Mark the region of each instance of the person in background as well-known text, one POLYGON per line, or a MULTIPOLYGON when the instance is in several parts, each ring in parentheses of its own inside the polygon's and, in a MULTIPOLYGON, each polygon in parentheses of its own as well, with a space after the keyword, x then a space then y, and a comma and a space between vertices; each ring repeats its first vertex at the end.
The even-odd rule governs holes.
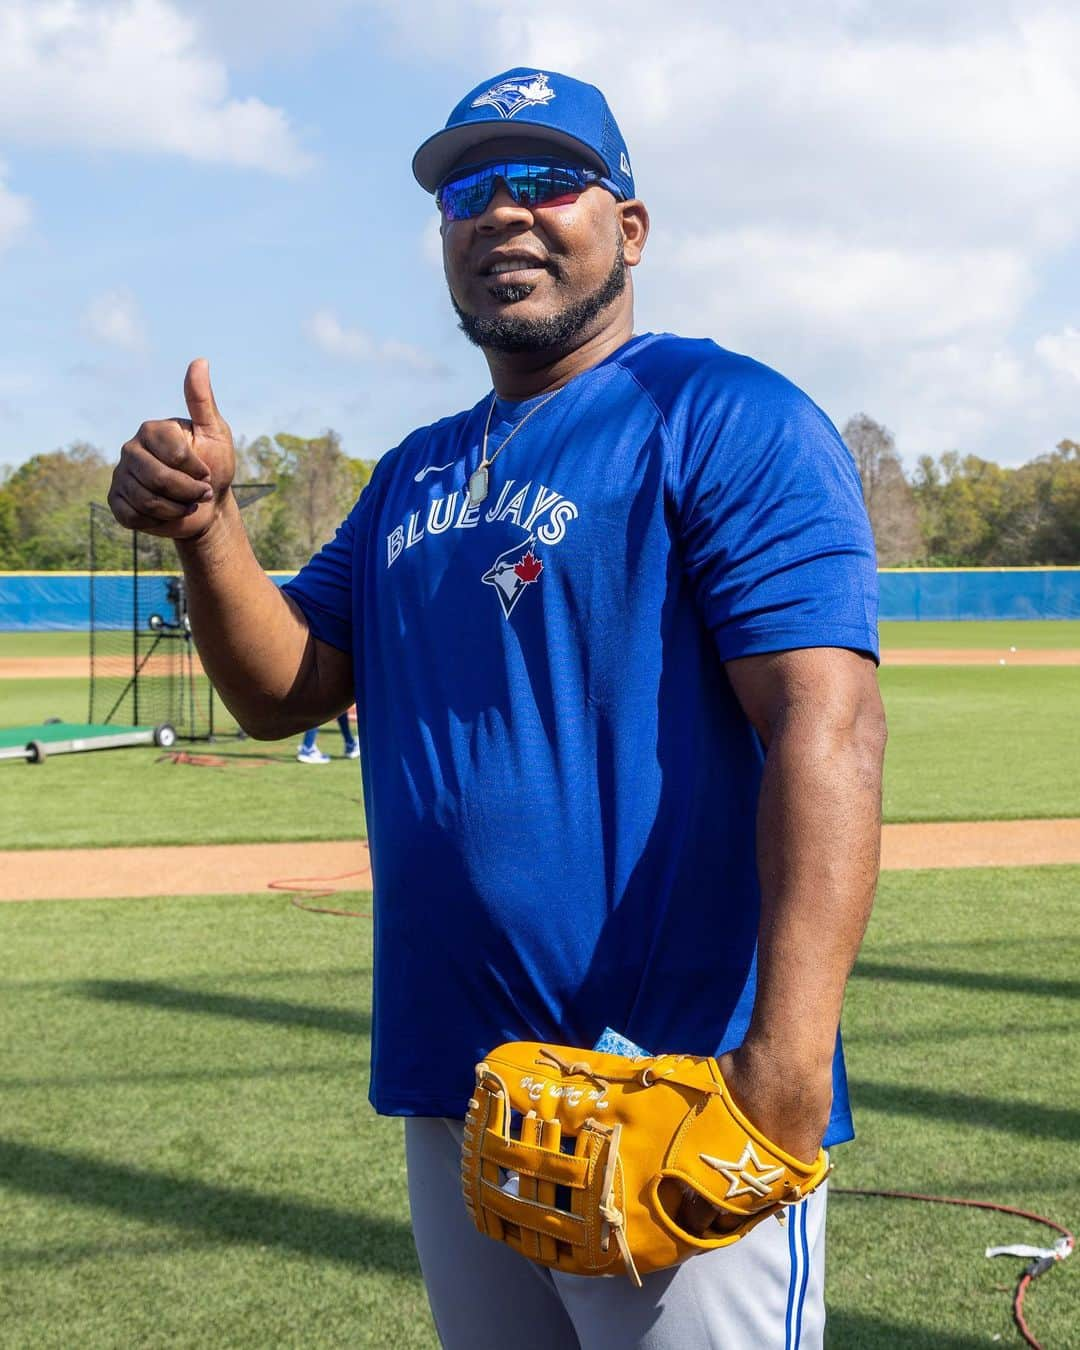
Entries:
MULTIPOLYGON (((318 727, 313 727, 305 733, 300 747, 297 753, 297 760, 302 763, 313 764, 330 763, 331 757, 318 748, 317 743, 318 727)), ((360 753, 358 741, 353 735, 348 712, 344 712, 337 717, 337 722, 342 734, 344 745, 344 757, 351 759, 359 759, 360 753)))

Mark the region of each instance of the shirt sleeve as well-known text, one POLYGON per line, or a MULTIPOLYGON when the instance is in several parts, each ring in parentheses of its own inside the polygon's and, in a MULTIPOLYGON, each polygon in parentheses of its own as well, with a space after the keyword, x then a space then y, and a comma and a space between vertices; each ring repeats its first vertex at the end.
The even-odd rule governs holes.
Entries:
POLYGON ((364 554, 366 536, 372 512, 373 489, 370 482, 362 491, 358 500, 331 540, 282 588, 300 607, 314 637, 350 654, 353 649, 354 609, 362 589, 357 572, 364 554))
POLYGON ((724 390, 698 420, 687 419, 685 455, 676 472, 675 492, 686 572, 722 660, 786 649, 825 646, 847 647, 878 658, 876 557, 855 462, 829 419, 798 389, 765 367, 758 367, 736 394, 724 390))

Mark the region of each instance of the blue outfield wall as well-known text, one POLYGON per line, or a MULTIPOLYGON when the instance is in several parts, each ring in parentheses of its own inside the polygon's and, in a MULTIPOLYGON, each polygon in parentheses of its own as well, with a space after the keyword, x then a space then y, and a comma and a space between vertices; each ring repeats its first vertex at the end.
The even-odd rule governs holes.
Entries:
MULTIPOLYGON (((57 631, 85 631, 89 629, 90 607, 90 574, 85 572, 0 572, 0 632, 57 631)), ((94 577, 99 615, 104 613, 108 620, 100 625, 106 628, 127 629, 131 628, 134 602, 132 574, 103 572, 94 577)), ((143 573, 139 579, 139 612, 143 619, 155 612, 169 620, 174 613, 166 592, 171 574, 143 573)), ((278 585, 292 576, 292 572, 270 573, 278 585)))
POLYGON ((880 619, 889 621, 1048 620, 1080 620, 1080 568, 1020 568, 1012 569, 966 569, 888 570, 879 572, 880 596, 880 619))
MULTIPOLYGON (((879 572, 882 620, 1080 619, 1080 568, 1034 568, 1022 569, 891 570, 879 572)), ((86 630, 90 624, 90 575, 84 572, 0 573, 0 631, 86 630)), ((130 627, 133 601, 131 574, 103 573, 95 576, 100 608, 110 614, 112 627, 130 627)), ((140 576, 140 614, 159 612, 168 619, 171 609, 166 596, 167 575, 150 573, 140 576)), ((270 573, 278 585, 290 577, 291 572, 270 573)))

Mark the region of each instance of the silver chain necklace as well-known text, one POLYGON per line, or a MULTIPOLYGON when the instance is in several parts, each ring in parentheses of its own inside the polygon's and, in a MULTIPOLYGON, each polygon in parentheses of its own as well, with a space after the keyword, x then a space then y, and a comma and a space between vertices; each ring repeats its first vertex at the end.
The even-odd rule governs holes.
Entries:
POLYGON ((468 479, 468 502, 471 507, 479 506, 487 497, 489 489, 489 469, 497 457, 534 414, 538 412, 567 387, 564 385, 547 396, 524 416, 513 428, 495 450, 489 458, 487 452, 490 427, 497 396, 493 391, 483 434, 481 459, 480 463, 468 479))

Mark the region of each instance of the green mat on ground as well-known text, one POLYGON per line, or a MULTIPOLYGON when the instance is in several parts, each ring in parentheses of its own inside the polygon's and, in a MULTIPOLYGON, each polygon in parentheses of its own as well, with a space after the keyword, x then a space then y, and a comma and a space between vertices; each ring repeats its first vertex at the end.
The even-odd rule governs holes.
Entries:
POLYGON ((34 740, 44 742, 64 741, 78 738, 89 739, 99 736, 108 736, 152 729, 139 727, 57 722, 4 728, 0 728, 0 748, 23 746, 34 740))

